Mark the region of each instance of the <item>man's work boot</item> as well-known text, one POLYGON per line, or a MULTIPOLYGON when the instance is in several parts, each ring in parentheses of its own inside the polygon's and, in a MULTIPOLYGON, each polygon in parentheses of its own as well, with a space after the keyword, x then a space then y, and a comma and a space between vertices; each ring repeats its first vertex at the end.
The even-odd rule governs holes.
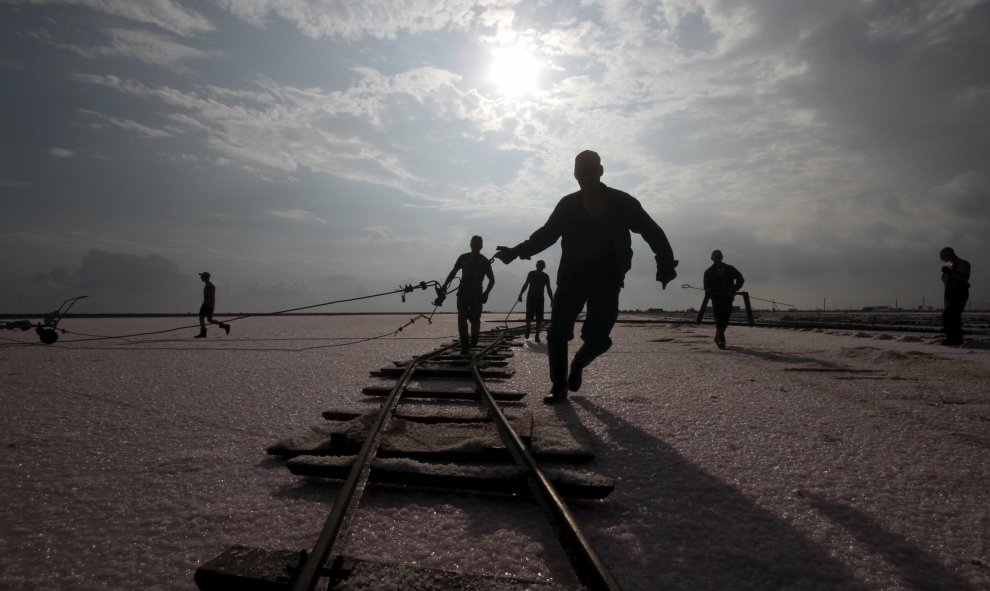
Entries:
POLYGON ((563 401, 567 399, 568 392, 567 387, 567 355, 568 345, 566 340, 562 341, 552 340, 548 339, 547 345, 549 369, 551 384, 551 392, 543 398, 544 403, 551 404, 563 401))
POLYGON ((579 390, 582 384, 582 374, 583 370, 597 355, 593 354, 587 344, 583 344, 576 353, 570 367, 570 372, 568 378, 568 389, 575 392, 579 390))
POLYGON ((195 335, 194 339, 195 338, 205 338, 207 335, 207 330, 204 328, 202 328, 199 334, 195 335))

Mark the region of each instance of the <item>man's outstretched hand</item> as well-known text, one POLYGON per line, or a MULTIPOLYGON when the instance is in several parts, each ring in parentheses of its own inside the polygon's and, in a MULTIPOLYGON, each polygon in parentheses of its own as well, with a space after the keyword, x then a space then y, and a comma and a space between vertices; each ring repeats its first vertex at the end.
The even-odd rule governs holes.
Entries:
POLYGON ((495 256, 497 258, 505 264, 509 264, 518 257, 514 252, 512 248, 503 246, 497 246, 495 256))
POLYGON ((661 264, 658 268, 656 276, 656 280, 662 284, 662 288, 665 289, 668 283, 677 277, 675 269, 679 262, 676 259, 669 264, 661 264))

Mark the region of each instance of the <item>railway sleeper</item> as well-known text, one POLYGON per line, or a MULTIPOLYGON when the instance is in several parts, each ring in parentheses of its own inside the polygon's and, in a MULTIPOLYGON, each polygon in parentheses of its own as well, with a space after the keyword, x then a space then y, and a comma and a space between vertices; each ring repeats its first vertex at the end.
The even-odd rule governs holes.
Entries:
MULTIPOLYGON (((431 398, 451 400, 469 400, 476 401, 480 400, 480 395, 473 386, 468 389, 449 389, 427 388, 419 387, 406 387, 403 391, 402 398, 431 398)), ((512 402, 519 401, 526 396, 525 392, 498 391, 492 393, 494 400, 501 402, 512 402)), ((367 396, 388 396, 393 388, 386 386, 367 386, 360 391, 367 396)))
MULTIPOLYGON (((488 416, 476 413, 471 415, 431 415, 397 414, 387 427, 378 453, 379 457, 400 457, 438 461, 512 461, 511 455, 488 416)), ((374 414, 327 410, 324 414, 328 421, 299 432, 268 447, 265 451, 272 456, 293 457, 301 455, 344 456, 357 454, 374 419, 374 414)), ((510 419, 510 423, 533 456, 541 461, 573 463, 590 462, 595 458, 590 436, 584 428, 566 425, 553 419, 537 418, 527 412, 510 419)))
MULTIPOLYGON (((425 378, 446 378, 469 379, 473 376, 468 366, 452 366, 415 367, 412 374, 412 379, 425 378)), ((510 379, 514 374, 514 369, 507 368, 483 368, 479 369, 481 376, 486 379, 510 379)), ((371 377, 398 378, 405 372, 406 367, 384 367, 370 373, 371 377)))
MULTIPOLYGON (((473 464, 429 463, 405 458, 380 458, 374 461, 369 476, 370 483, 418 488, 454 490, 464 492, 479 492, 529 496, 530 492, 523 470, 512 464, 473 464)), ((544 466, 540 468, 561 496, 568 499, 600 500, 608 496, 614 489, 614 479, 569 468, 544 466)), ((341 480, 346 478, 353 463, 353 456, 301 456, 286 462, 291 473, 301 476, 341 480)))

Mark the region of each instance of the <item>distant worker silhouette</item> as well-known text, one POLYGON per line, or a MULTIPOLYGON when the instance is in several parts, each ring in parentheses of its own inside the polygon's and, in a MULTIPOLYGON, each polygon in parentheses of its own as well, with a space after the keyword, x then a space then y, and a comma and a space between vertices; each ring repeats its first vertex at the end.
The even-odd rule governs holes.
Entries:
POLYGON ((719 349, 725 349, 726 345, 725 332, 731 315, 734 296, 743 285, 744 279, 740 272, 734 267, 723 262, 723 253, 719 250, 715 250, 710 254, 713 265, 704 272, 703 284, 706 294, 710 299, 715 320, 716 330, 714 341, 719 349))
POLYGON ((461 277, 457 292, 458 327, 461 345, 461 353, 465 355, 469 354, 469 347, 477 344, 480 327, 480 320, 483 304, 487 302, 488 296, 494 284, 494 275, 488 258, 480 254, 484 240, 479 236, 472 236, 470 243, 471 252, 465 253, 459 256, 441 289, 445 292, 457 273, 461 270, 461 277), (489 278, 487 288, 482 289, 484 277, 489 278), (468 323, 470 323, 470 335, 468 329, 468 323))
POLYGON ((207 335, 206 323, 215 324, 219 325, 228 335, 230 331, 230 325, 213 319, 213 315, 215 306, 215 296, 216 290, 214 285, 210 280, 211 276, 209 272, 203 272, 198 275, 205 284, 204 289, 203 301, 199 313, 199 318, 201 329, 200 333, 194 338, 205 338, 207 335))
POLYGON ((971 267, 969 262, 959 258, 952 247, 945 247, 940 252, 940 259, 948 264, 942 267, 942 280, 944 284, 944 308, 942 317, 945 337, 941 344, 947 346, 955 346, 963 344, 961 316, 969 297, 969 282, 971 267))
POLYGON ((676 262, 666 235, 635 198, 600 181, 604 171, 599 154, 585 150, 575 157, 574 176, 581 190, 561 198, 545 224, 531 235, 529 239, 513 247, 498 246, 496 256, 506 265, 518 257, 526 259, 546 249, 561 238, 561 255, 557 277, 557 286, 547 338, 551 392, 543 399, 547 404, 566 400, 569 391, 577 391, 581 386, 583 369, 593 360, 611 347, 610 333, 618 317, 619 294, 627 272, 631 267, 632 255, 630 231, 641 234, 656 256, 657 268, 656 278, 664 287, 676 277, 676 262), (568 341, 572 339, 576 318, 587 303, 587 313, 581 331, 582 345, 575 355, 568 374, 568 341))
POLYGON ((529 272, 519 294, 518 301, 522 302, 522 295, 529 286, 526 303, 525 338, 529 339, 531 322, 535 322, 535 342, 540 343, 540 331, 544 316, 544 299, 543 294, 544 290, 548 293, 552 306, 553 296, 549 276, 544 271, 545 263, 542 259, 536 262, 536 269, 529 272))

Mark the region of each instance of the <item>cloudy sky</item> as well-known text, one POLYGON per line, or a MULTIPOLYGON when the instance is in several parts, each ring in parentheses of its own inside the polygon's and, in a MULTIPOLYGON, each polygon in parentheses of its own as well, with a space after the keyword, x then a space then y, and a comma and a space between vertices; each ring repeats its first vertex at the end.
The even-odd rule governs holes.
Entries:
MULTIPOLYGON (((606 183, 633 194, 666 231, 680 262, 676 284, 660 291, 649 246, 634 236, 634 263, 622 295, 622 308, 682 309, 700 304, 700 292, 680 288, 683 282, 698 286, 714 247, 745 274, 750 294, 807 308, 941 304, 938 249, 949 244, 974 264, 972 303, 990 303, 990 225, 990 3, 982 0, 666 0, 505 1, 501 0, 0 0, 0 312, 45 311, 71 296, 89 294, 79 312, 193 312, 201 301, 200 271, 209 270, 219 289, 218 311, 273 311, 390 290, 405 283, 444 278, 474 233, 484 236, 487 255, 499 244, 515 245, 543 223, 560 197, 575 190, 573 155, 590 148, 602 154, 606 183)), ((533 263, 519 260, 508 267, 496 262, 496 286, 488 308, 507 310, 533 263)), ((404 304, 395 296, 325 311, 428 310, 429 295, 419 291, 404 304)), ((555 274, 559 244, 542 255, 555 274)))

